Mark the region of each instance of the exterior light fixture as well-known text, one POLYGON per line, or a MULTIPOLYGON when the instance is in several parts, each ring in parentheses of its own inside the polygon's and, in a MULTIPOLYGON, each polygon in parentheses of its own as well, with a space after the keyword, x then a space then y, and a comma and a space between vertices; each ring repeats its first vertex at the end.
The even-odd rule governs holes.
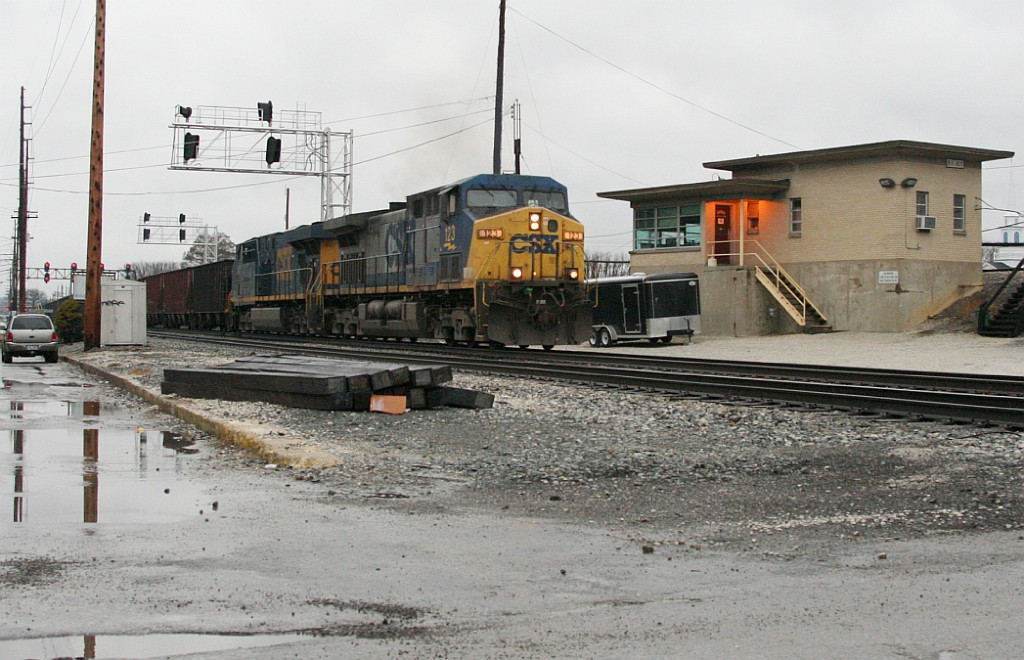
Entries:
POLYGON ((905 188, 913 187, 917 184, 918 180, 913 177, 907 177, 901 181, 900 185, 905 188))
POLYGON ((880 178, 878 181, 881 187, 886 188, 891 188, 895 186, 895 181, 891 178, 886 177, 884 178, 880 178))

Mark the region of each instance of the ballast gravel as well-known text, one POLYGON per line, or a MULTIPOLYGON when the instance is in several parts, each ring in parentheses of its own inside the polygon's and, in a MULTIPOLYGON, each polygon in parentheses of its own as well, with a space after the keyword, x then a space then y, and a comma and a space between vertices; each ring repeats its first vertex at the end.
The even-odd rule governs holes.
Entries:
MULTIPOLYGON (((326 469, 292 470, 295 479, 318 483, 324 497, 342 503, 360 501, 416 512, 479 508, 602 526, 623 533, 644 548, 686 553, 719 547, 779 560, 826 551, 830 544, 854 538, 911 538, 943 533, 1024 529, 1024 432, 999 428, 917 421, 753 403, 732 403, 585 387, 559 382, 455 373, 455 385, 493 393, 495 406, 488 410, 444 409, 410 411, 403 415, 301 410, 267 404, 179 399, 194 410, 287 431, 307 443, 338 455, 343 463, 326 469)), ((223 363, 250 352, 153 338, 147 347, 74 353, 74 357, 158 391, 162 368, 223 363)), ((255 455, 223 451, 224 458, 260 468, 255 455)))

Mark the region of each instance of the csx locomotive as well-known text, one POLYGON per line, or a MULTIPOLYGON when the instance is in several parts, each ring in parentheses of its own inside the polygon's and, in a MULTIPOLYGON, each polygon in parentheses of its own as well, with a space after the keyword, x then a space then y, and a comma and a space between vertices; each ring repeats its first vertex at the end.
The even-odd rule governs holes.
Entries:
POLYGON ((590 338, 592 305, 585 290, 584 226, 569 214, 566 187, 547 177, 512 175, 480 175, 410 196, 386 210, 358 213, 247 240, 239 245, 231 285, 232 324, 240 330, 398 338, 429 338, 457 342, 518 346, 576 344, 590 338))

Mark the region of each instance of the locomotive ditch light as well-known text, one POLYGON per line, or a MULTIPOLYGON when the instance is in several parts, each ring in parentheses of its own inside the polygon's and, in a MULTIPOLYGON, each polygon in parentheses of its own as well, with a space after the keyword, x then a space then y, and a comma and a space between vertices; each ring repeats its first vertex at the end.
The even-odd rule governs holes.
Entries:
POLYGON ((541 221, 541 213, 537 212, 530 212, 529 217, 529 227, 531 231, 537 231, 540 229, 541 221))
POLYGON ((575 281, 579 279, 579 268, 568 268, 566 271, 566 277, 567 279, 575 281))
POLYGON ((522 279, 523 275, 523 269, 520 267, 513 267, 511 270, 511 276, 513 280, 518 280, 522 279))

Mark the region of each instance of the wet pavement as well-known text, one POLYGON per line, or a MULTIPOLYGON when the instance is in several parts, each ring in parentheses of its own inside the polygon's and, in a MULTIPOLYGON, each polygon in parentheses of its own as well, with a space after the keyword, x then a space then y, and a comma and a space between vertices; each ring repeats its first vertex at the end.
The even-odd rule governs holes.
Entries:
POLYGON ((645 549, 626 531, 458 507, 442 497, 414 511, 341 500, 332 492, 189 432, 147 408, 127 406, 105 386, 87 382, 74 366, 39 361, 2 365, 0 400, 0 498, 8 503, 0 527, 0 658, 115 657, 242 658, 444 657, 449 658, 576 658, 696 657, 965 659, 1018 657, 1024 626, 1024 541, 1018 531, 907 541, 897 538, 840 544, 829 557, 790 561, 759 559, 694 547, 645 549))

